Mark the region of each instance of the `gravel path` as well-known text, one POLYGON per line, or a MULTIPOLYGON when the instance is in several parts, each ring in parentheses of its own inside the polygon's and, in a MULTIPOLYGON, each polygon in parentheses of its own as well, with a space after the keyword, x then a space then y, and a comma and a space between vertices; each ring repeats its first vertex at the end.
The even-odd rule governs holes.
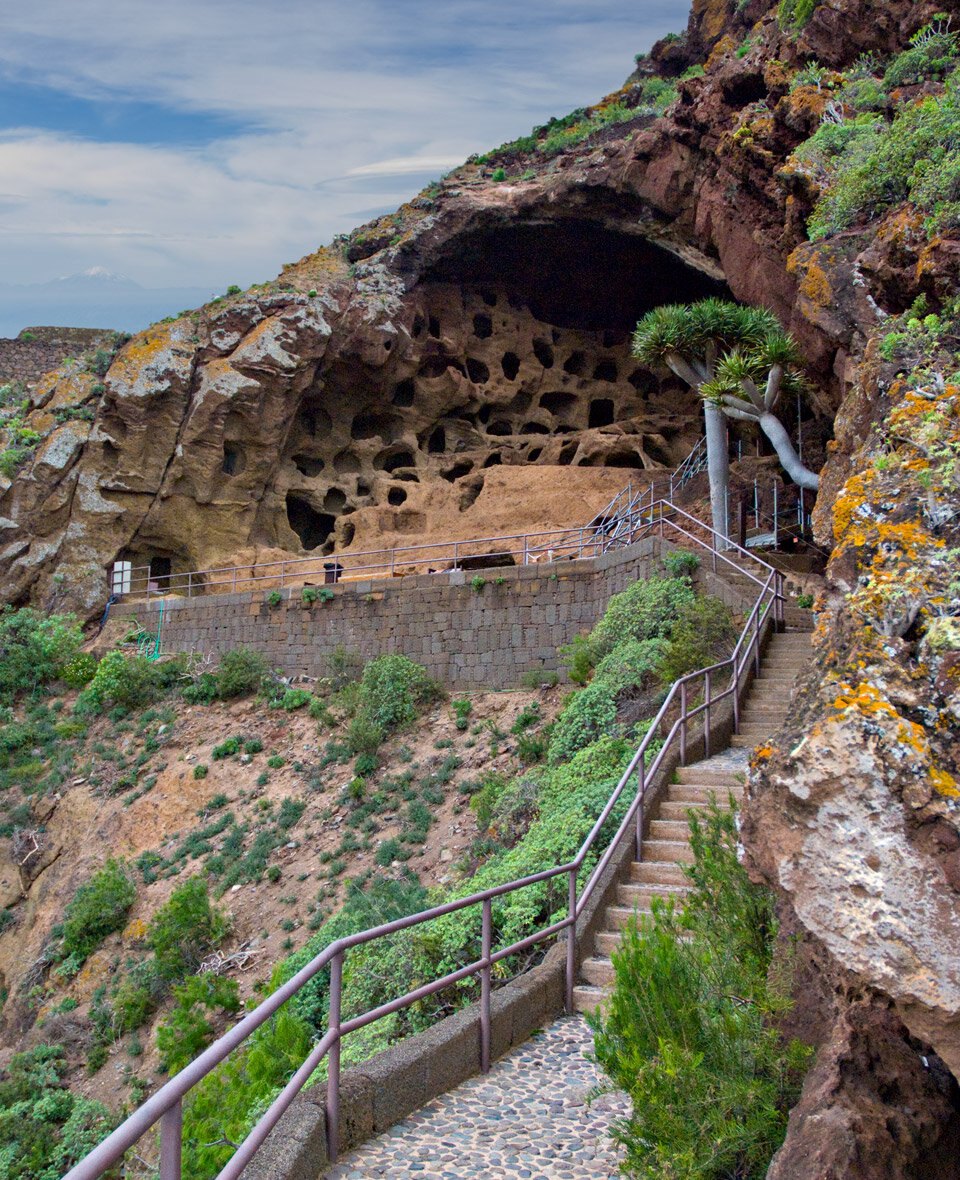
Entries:
POLYGON ((592 1046, 592 1036, 582 1016, 564 1016, 496 1064, 486 1077, 475 1077, 434 1100, 386 1132, 348 1154, 326 1173, 327 1180, 364 1180, 388 1176, 393 1180, 457 1180, 464 1177, 486 1177, 492 1180, 594 1180, 619 1176, 619 1154, 607 1131, 613 1119, 629 1112, 629 1101, 623 1093, 606 1094, 587 1105, 587 1094, 602 1080, 599 1068, 583 1056, 592 1046))

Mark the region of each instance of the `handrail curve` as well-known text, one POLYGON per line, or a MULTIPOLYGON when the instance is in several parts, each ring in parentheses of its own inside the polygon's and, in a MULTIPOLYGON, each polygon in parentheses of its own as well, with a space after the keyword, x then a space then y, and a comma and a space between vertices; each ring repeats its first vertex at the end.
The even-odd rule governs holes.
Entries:
POLYGON ((182 1102, 187 1093, 328 964, 331 970, 328 1029, 219 1174, 217 1180, 235 1180, 321 1062, 329 1054, 327 1105, 328 1153, 332 1162, 338 1154, 340 1043, 344 1035, 471 976, 480 975, 481 1060, 484 1071, 489 1067, 491 967, 510 955, 566 931, 566 1006, 572 1011, 575 964, 575 924, 632 824, 639 858, 647 783, 652 781, 678 738, 681 764, 686 762, 687 731, 692 718, 704 715, 704 753, 710 755, 710 710, 732 695, 735 731, 739 729, 739 706, 744 676, 751 661, 759 667, 761 641, 768 626, 782 624, 783 575, 762 559, 715 533, 712 529, 667 500, 641 506, 627 488, 627 508, 617 517, 618 549, 657 529, 662 539, 667 529, 711 554, 714 572, 722 562, 760 587, 730 658, 682 676, 673 684, 639 746, 574 857, 566 863, 336 940, 164 1085, 70 1171, 62 1180, 96 1180, 159 1121, 161 1126, 160 1180, 181 1180, 182 1102), (481 958, 360 1015, 343 1021, 341 1011, 343 959, 349 949, 479 904, 482 910, 481 958), (567 876, 567 916, 507 947, 492 948, 492 901, 498 897, 556 877, 567 876), (582 888, 578 889, 578 877, 603 827, 634 777, 637 783, 633 799, 582 888), (647 757, 669 712, 679 704, 680 711, 647 766, 647 757), (702 700, 690 705, 690 686, 703 685, 702 700), (730 680, 721 692, 713 692, 714 683, 728 671, 730 680), (732 559, 732 553, 762 570, 760 576, 732 559))

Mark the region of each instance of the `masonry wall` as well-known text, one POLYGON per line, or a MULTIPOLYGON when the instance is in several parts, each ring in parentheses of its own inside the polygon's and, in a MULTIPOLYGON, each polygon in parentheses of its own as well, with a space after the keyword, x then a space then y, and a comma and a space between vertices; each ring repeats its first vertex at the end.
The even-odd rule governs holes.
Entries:
MULTIPOLYGON (((486 583, 478 593, 471 584, 478 571, 447 571, 440 574, 336 584, 331 601, 304 605, 300 586, 284 588, 280 605, 270 606, 266 591, 163 599, 162 649, 219 654, 242 645, 262 651, 271 665, 290 675, 324 676, 326 659, 338 645, 366 660, 380 654, 400 652, 424 665, 430 674, 451 689, 506 688, 518 685, 525 671, 561 671, 556 649, 591 627, 601 615, 609 598, 636 580, 659 571, 660 540, 649 537, 628 548, 594 559, 479 571, 486 583)), ((162 600, 116 604, 112 613, 133 614, 146 631, 157 632, 162 600)))
POLYGON ((68 358, 80 356, 82 352, 102 346, 111 334, 107 330, 67 328, 34 327, 26 329, 16 338, 0 338, 0 384, 19 381, 32 386, 46 373, 56 368, 68 358))

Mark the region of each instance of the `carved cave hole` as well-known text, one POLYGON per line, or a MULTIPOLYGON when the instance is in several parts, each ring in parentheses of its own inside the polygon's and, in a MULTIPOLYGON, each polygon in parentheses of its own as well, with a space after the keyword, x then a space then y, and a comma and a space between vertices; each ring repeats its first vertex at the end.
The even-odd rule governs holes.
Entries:
POLYGON ((411 334, 415 339, 422 335, 425 325, 425 318, 418 312, 415 316, 411 329, 411 334))
POLYGON ((415 467, 415 457, 411 451, 405 449, 378 456, 374 461, 374 467, 388 473, 392 473, 403 467, 415 467))
POLYGON ((566 417, 576 408, 578 399, 572 394, 561 392, 549 392, 542 395, 539 403, 541 408, 558 417, 566 417))
POLYGON ((511 381, 515 380, 519 372, 520 366, 520 359, 514 352, 506 352, 503 357, 501 363, 503 373, 506 378, 511 381))
POLYGON ((633 469, 642 468, 642 461, 636 451, 624 449, 620 449, 603 454, 596 455, 582 461, 579 465, 591 467, 626 468, 633 469))
POLYGON ((439 339, 441 335, 441 327, 439 319, 434 316, 430 316, 428 322, 428 331, 430 336, 439 339))
POLYGON ((437 426, 429 437, 427 445, 427 451, 431 454, 441 454, 445 452, 446 448, 446 435, 443 426, 437 426))
POLYGON ((465 482, 459 503, 459 511, 463 512, 473 505, 479 496, 484 486, 484 480, 482 476, 477 476, 472 479, 465 482))
POLYGON ((356 485, 356 492, 357 496, 364 497, 370 495, 371 490, 369 485, 364 481, 358 479, 356 485))
POLYGON ((319 475, 323 471, 325 464, 323 459, 319 457, 313 457, 301 454, 297 454, 293 456, 293 462, 300 474, 308 478, 313 478, 319 475))
POLYGON ((296 424, 303 432, 312 437, 328 435, 332 428, 332 421, 329 414, 319 405, 313 402, 304 402, 298 412, 296 424))
POLYGON ((476 358, 468 357, 466 361, 466 367, 469 378, 474 384, 484 384, 489 381, 490 375, 488 366, 482 361, 476 358))
POLYGON ((336 523, 336 517, 330 514, 318 512, 307 500, 288 491, 286 499, 287 516, 290 526, 300 539, 303 549, 314 550, 328 543, 336 523))
POLYGON ((479 313, 473 317, 473 334, 480 339, 487 339, 493 334, 493 326, 491 316, 481 313, 479 313))
POLYGON ((545 341, 538 339, 534 339, 532 345, 534 354, 543 368, 548 369, 553 367, 554 363, 554 353, 552 347, 545 341))
POLYGON ((378 437, 385 443, 393 442, 402 430, 402 425, 396 417, 376 410, 367 410, 356 415, 351 426, 351 437, 356 440, 378 437))
POLYGON ((480 297, 487 306, 494 307, 497 305, 498 297, 495 292, 488 290, 480 290, 480 297))
POLYGON ((564 363, 563 368, 566 373, 576 376, 582 376, 585 371, 586 359, 583 351, 573 351, 564 363))
POLYGON ((599 362, 595 367, 593 374, 593 379, 613 383, 617 383, 619 375, 616 364, 612 361, 607 360, 599 362))
POLYGON ((403 488, 397 487, 389 488, 388 497, 388 503, 392 506, 398 507, 404 503, 407 499, 407 492, 403 488))
POLYGON ((411 377, 398 383, 394 390, 391 401, 394 406, 401 407, 409 407, 413 405, 416 389, 415 382, 411 377))
POLYGON ((358 473, 361 468, 359 457, 349 448, 338 453, 335 457, 333 463, 335 472, 339 474, 349 474, 358 473))
POLYGON ((486 425, 489 421, 491 414, 491 406, 488 404, 482 406, 477 415, 478 422, 483 425, 486 425))
POLYGON ((441 472, 441 477, 451 483, 470 473, 473 469, 473 462, 465 462, 456 464, 448 470, 441 472))
POLYGON ((530 463, 535 463, 539 458, 542 453, 542 448, 537 447, 530 450, 526 456, 526 461, 530 463))
POLYGON ((223 457, 221 467, 223 473, 231 476, 239 474, 243 471, 245 465, 243 452, 239 445, 231 443, 224 443, 223 450, 223 457))
POLYGON ((628 377, 629 382, 639 393, 648 394, 654 391, 657 387, 658 383, 656 377, 650 370, 644 369, 636 369, 628 377))
POLYGON ((508 436, 513 434, 513 426, 507 421, 503 419, 496 419, 487 426, 487 433, 496 436, 508 436))
POLYGON ((589 428, 595 428, 610 425, 614 422, 614 404, 611 399, 599 398, 591 401, 590 406, 588 424, 589 428))
POLYGON ((561 449, 558 458, 558 465, 567 465, 571 464, 576 454, 579 443, 573 443, 565 444, 561 449))
POLYGON ((484 462, 483 467, 487 468, 498 465, 502 465, 502 454, 499 452, 493 452, 484 462))
POLYGON ((355 534, 355 527, 353 523, 349 522, 344 522, 340 529, 340 538, 341 544, 345 547, 350 545, 353 541, 355 534))
POLYGON ((342 512, 345 507, 347 502, 347 498, 344 492, 338 488, 330 488, 326 494, 323 501, 323 507, 325 511, 335 514, 342 512))
POLYGON ((545 435, 550 433, 550 429, 546 426, 538 422, 527 422, 520 427, 520 435, 541 434, 545 435))

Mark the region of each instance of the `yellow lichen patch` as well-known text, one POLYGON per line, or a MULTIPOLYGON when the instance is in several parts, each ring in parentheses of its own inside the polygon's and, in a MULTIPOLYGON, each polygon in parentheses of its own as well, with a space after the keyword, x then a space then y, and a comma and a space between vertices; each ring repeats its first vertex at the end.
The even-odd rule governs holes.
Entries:
POLYGON ((817 307, 832 307, 835 301, 833 293, 826 272, 815 261, 811 261, 800 284, 800 294, 817 307))
POLYGON ((936 791, 941 795, 950 798, 960 798, 960 790, 955 779, 951 774, 936 767, 932 767, 929 773, 929 777, 936 791))
POLYGON ((874 686, 866 682, 862 682, 855 687, 845 683, 840 686, 841 690, 834 701, 834 708, 840 711, 854 708, 865 714, 882 714, 893 717, 899 716, 892 704, 884 698, 874 686))

